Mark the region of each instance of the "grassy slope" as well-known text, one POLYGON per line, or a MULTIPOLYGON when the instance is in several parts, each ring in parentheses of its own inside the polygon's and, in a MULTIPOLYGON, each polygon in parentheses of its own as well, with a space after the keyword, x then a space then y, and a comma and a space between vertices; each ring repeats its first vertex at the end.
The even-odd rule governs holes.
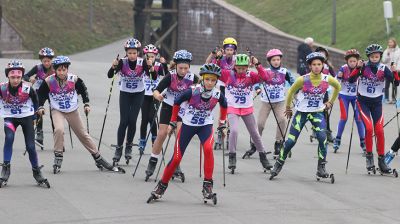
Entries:
POLYGON ((105 44, 124 37, 131 34, 132 26, 132 3, 116 0, 93 0, 93 31, 90 32, 88 22, 89 0, 3 0, 3 14, 17 29, 23 36, 25 48, 37 52, 41 47, 48 46, 56 50, 56 54, 70 54, 101 46, 105 44))
MULTIPOLYGON (((303 37, 311 36, 318 42, 331 46, 332 0, 226 0, 251 14, 267 22, 283 31, 296 36, 303 37)), ((383 5, 382 0, 337 0, 337 42, 334 47, 345 49, 355 47, 362 51, 369 44, 373 42, 379 43, 386 47, 386 42, 387 38, 386 33, 385 21, 383 17, 383 5)), ((394 18, 391 20, 392 36, 396 37, 400 43, 400 25, 397 21, 397 16, 400 16, 400 1, 392 1, 394 14, 394 18)))

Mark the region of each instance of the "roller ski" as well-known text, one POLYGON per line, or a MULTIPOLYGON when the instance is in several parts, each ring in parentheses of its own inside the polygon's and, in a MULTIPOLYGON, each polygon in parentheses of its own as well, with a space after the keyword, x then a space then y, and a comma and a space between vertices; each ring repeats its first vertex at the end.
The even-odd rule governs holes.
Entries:
POLYGON ((251 148, 245 152, 246 153, 242 156, 242 160, 243 159, 247 158, 245 157, 249 158, 256 152, 256 148, 254 143, 251 142, 250 147, 251 145, 251 148))
POLYGON ((265 152, 259 152, 259 158, 262 165, 264 169, 264 172, 268 171, 266 170, 270 171, 273 167, 269 162, 266 155, 268 154, 265 152))
POLYGON ((92 155, 95 161, 96 166, 98 167, 100 171, 108 171, 123 174, 125 173, 125 170, 122 168, 121 167, 112 165, 105 160, 102 156, 98 154, 99 155, 92 155))
POLYGON ((366 153, 366 166, 367 172, 370 176, 371 173, 376 174, 376 170, 375 168, 373 156, 372 152, 368 152, 370 153, 366 153))
POLYGON ((120 146, 116 145, 112 145, 110 146, 115 147, 115 151, 114 155, 112 159, 113 159, 113 166, 119 165, 118 164, 122 156, 123 147, 122 145, 120 146))
POLYGON ((284 164, 286 162, 280 159, 277 159, 272 170, 271 169, 271 174, 269 178, 269 180, 271 180, 279 174, 282 169, 282 168, 284 164))
POLYGON ((45 187, 50 188, 50 185, 47 179, 42 176, 41 169, 44 167, 42 166, 35 168, 32 169, 33 173, 33 176, 36 181, 39 187, 40 186, 47 186, 45 187))
POLYGON ((334 174, 328 174, 330 173, 326 172, 325 165, 327 162, 323 159, 319 159, 318 161, 318 165, 317 169, 316 176, 317 181, 320 181, 322 179, 330 178, 331 185, 332 183, 333 185, 335 181, 334 174))
POLYGON ((43 139, 44 139, 43 132, 42 130, 37 130, 36 134, 35 143, 35 144, 41 148, 41 150, 44 150, 43 139))
POLYGON ((217 194, 212 192, 213 186, 213 181, 211 180, 204 180, 203 183, 203 191, 202 189, 203 197, 203 202, 206 204, 209 200, 213 200, 212 201, 215 206, 217 203, 217 194))
POLYGON ((229 159, 228 168, 229 169, 231 170, 231 174, 234 174, 235 173, 236 165, 236 153, 231 153, 230 151, 229 155, 229 159))
POLYGON ((151 203, 149 202, 154 201, 160 199, 163 195, 168 186, 168 184, 165 184, 160 181, 162 180, 160 180, 157 185, 155 189, 151 192, 151 196, 148 198, 147 203, 151 203))
POLYGON ((392 175, 396 178, 398 177, 398 173, 396 169, 394 169, 392 170, 385 162, 385 157, 383 156, 379 156, 378 159, 378 167, 377 169, 379 173, 383 176, 384 175, 392 175))
POLYGON ((128 144, 127 142, 125 149, 125 155, 126 165, 129 165, 129 163, 132 158, 132 150, 133 144, 131 143, 128 144))
POLYGON ((174 178, 180 179, 183 184, 185 181, 185 176, 183 172, 181 171, 180 166, 177 166, 177 167, 172 177, 172 180, 176 179, 174 178))
POLYGON ((158 160, 158 158, 152 157, 150 157, 149 161, 148 166, 145 172, 146 176, 145 179, 146 183, 153 174, 155 170, 158 160))
POLYGON ((55 157, 54 158, 53 173, 56 174, 60 173, 63 160, 63 154, 61 153, 56 152, 54 153, 55 157))
POLYGON ((11 170, 10 169, 10 163, 5 163, 7 164, 1 164, 2 168, 0 180, 0 188, 1 188, 7 185, 11 170))
POLYGON ((341 139, 337 138, 335 138, 333 145, 334 153, 338 153, 336 152, 338 151, 341 144, 341 139))

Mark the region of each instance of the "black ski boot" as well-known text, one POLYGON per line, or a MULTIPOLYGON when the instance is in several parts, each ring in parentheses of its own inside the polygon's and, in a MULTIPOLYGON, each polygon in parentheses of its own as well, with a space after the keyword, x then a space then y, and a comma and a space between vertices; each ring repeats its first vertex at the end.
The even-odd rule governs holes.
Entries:
POLYGON ((146 176, 145 179, 146 183, 153 174, 155 170, 156 166, 158 162, 158 158, 154 157, 150 157, 149 161, 148 166, 145 172, 146 176))
POLYGON ((334 142, 334 138, 332 134, 332 131, 330 130, 326 130, 327 141, 330 143, 333 143, 334 142))
POLYGON ((39 166, 41 167, 33 168, 32 167, 33 175, 33 176, 39 186, 45 185, 48 188, 50 188, 50 185, 47 179, 42 176, 41 168, 43 168, 43 166, 39 166))
POLYGON ((115 146, 115 151, 113 159, 113 166, 114 166, 118 165, 118 161, 119 162, 122 155, 123 148, 122 144, 121 146, 115 146))
POLYGON ((55 156, 54 158, 53 173, 56 174, 60 172, 61 170, 61 168, 63 160, 63 154, 59 152, 54 152, 54 156, 55 156))
POLYGON ((175 170, 174 175, 173 173, 172 180, 174 180, 176 178, 180 179, 183 184, 185 181, 185 176, 183 172, 181 170, 180 165, 178 165, 175 170))
POLYGON ((279 174, 282 169, 282 168, 284 164, 286 162, 280 159, 277 159, 272 170, 271 171, 271 175, 269 179, 271 180, 276 176, 279 174))
POLYGON ((162 183, 161 180, 160 180, 157 185, 155 189, 151 192, 151 196, 148 198, 147 203, 149 203, 154 200, 160 199, 162 197, 166 190, 168 186, 168 182, 167 184, 162 183))
POLYGON ((274 146, 274 156, 273 156, 275 159, 279 157, 280 151, 282 149, 283 145, 283 141, 275 141, 274 146))
POLYGON ((317 181, 320 181, 321 177, 323 179, 329 178, 331 179, 331 183, 333 184, 335 180, 333 174, 329 174, 326 170, 325 168, 325 164, 327 163, 325 159, 319 159, 317 168, 316 177, 317 181))
POLYGON ((116 166, 114 166, 109 163, 99 154, 95 155, 96 154, 92 154, 92 158, 93 157, 95 161, 95 165, 102 171, 105 169, 112 172, 123 173, 121 174, 125 173, 125 170, 120 167, 116 166))
POLYGON ((385 162, 385 157, 383 156, 378 156, 378 162, 379 172, 385 174, 389 174, 391 173, 391 169, 385 162))
POLYGON ((4 163, 6 164, 1 164, 2 168, 0 180, 0 188, 2 188, 2 187, 7 185, 9 177, 11 172, 10 163, 4 163))
POLYGON ((231 174, 234 174, 236 167, 236 152, 233 153, 229 152, 229 160, 228 169, 232 170, 231 171, 231 174))
POLYGON ((125 152, 126 165, 128 165, 130 160, 132 159, 132 151, 133 143, 126 143, 125 152))
POLYGON ((273 167, 269 162, 266 155, 268 154, 265 152, 259 152, 259 158, 262 165, 264 169, 264 172, 266 172, 266 170, 271 170, 272 166, 273 167))
POLYGON ((242 160, 243 159, 247 158, 245 157, 250 158, 256 151, 256 147, 254 143, 252 141, 250 144, 251 148, 245 152, 246 153, 242 156, 242 160))
POLYGON ((371 174, 371 172, 374 174, 376 174, 376 168, 375 170, 374 160, 372 152, 367 152, 366 155, 366 167, 368 174, 371 174))
POLYGON ((203 187, 202 191, 203 195, 203 200, 205 204, 206 202, 207 204, 208 200, 212 200, 214 205, 218 204, 217 203, 217 194, 212 192, 213 186, 213 180, 204 180, 203 183, 203 187))

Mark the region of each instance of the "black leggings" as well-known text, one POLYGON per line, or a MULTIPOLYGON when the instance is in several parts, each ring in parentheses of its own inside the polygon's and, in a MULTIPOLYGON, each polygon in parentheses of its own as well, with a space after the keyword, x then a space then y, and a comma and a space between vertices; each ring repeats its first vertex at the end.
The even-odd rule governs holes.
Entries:
POLYGON ((400 136, 398 137, 397 138, 393 144, 391 148, 394 152, 398 152, 398 151, 400 147, 400 136))
POLYGON ((127 144, 132 144, 133 140, 136 130, 136 123, 139 111, 140 111, 140 104, 141 106, 143 101, 144 95, 144 91, 136 93, 131 93, 120 91, 119 101, 120 111, 120 121, 118 129, 117 138, 117 145, 122 146, 125 138, 126 130, 128 128, 127 135, 127 141, 126 139, 127 144))
POLYGON ((147 126, 150 125, 151 134, 153 138, 157 135, 157 124, 153 121, 156 110, 156 109, 159 105, 154 99, 153 101, 153 96, 149 96, 145 95, 144 98, 143 103, 141 109, 142 117, 140 131, 140 139, 146 139, 147 131, 147 126))

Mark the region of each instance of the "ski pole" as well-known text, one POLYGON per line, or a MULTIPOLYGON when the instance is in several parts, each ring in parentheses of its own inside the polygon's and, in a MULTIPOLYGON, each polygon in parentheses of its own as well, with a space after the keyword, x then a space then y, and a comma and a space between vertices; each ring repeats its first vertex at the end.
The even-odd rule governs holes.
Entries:
POLYGON ((225 163, 225 149, 222 138, 223 132, 222 134, 223 130, 227 127, 225 125, 221 125, 221 126, 217 128, 218 132, 218 141, 219 143, 222 147, 223 166, 223 185, 225 188, 226 184, 225 163))
MULTIPOLYGON (((149 137, 151 132, 151 130, 156 121, 159 108, 160 108, 160 104, 159 103, 155 111, 155 112, 150 128, 148 132, 145 140, 144 147, 145 148, 149 137)), ((143 154, 142 150, 140 153, 139 159, 134 170, 133 175, 132 173, 133 178, 134 178, 139 165, 143 154)))
POLYGON ((354 113, 352 121, 351 132, 349 146, 347 158, 346 167, 346 172, 345 172, 347 175, 349 162, 351 147, 352 143, 353 131, 356 114, 356 111, 354 107, 354 113))
POLYGON ((168 138, 165 149, 166 150, 162 150, 162 161, 161 161, 159 166, 158 169, 155 180, 154 182, 158 182, 157 181, 161 167, 162 163, 165 159, 165 155, 169 145, 170 139, 172 135, 172 133, 170 133, 168 137, 168 138))
MULTIPOLYGON (((109 93, 107 104, 106 108, 103 122, 100 136, 98 146, 98 151, 100 151, 100 148, 103 134, 104 130, 105 122, 106 122, 107 114, 109 106, 112 93, 114 83, 116 75, 115 76, 115 72, 114 75, 112 79, 109 93)), ((118 53, 116 60, 118 61, 119 59, 119 55, 118 53)))

